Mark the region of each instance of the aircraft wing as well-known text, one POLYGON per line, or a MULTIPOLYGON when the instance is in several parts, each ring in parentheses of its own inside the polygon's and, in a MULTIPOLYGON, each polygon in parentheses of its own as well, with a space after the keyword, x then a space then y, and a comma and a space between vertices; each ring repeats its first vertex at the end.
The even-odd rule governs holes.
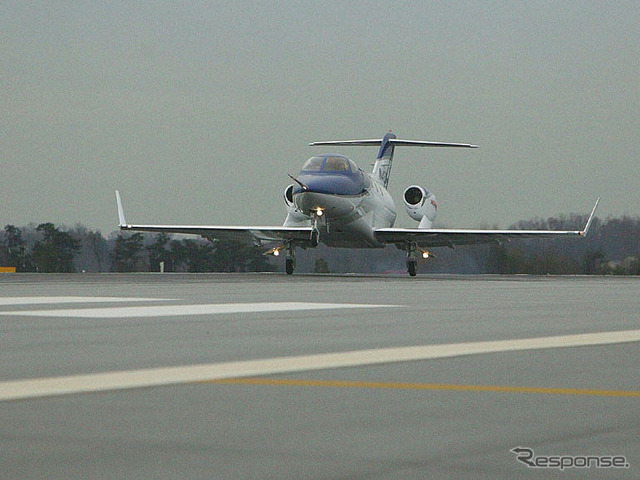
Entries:
POLYGON ((418 246, 423 248, 447 246, 453 248, 459 245, 464 245, 508 242, 512 239, 519 238, 560 237, 583 237, 587 235, 600 199, 598 198, 592 210, 586 225, 583 230, 570 231, 550 230, 485 230, 463 229, 430 229, 408 228, 383 228, 374 230, 374 237, 382 243, 402 245, 415 242, 418 246))
POLYGON ((293 240, 300 246, 304 246, 305 241, 311 243, 310 239, 312 231, 311 227, 254 226, 214 226, 192 225, 162 225, 140 224, 130 224, 126 222, 120 194, 116 190, 116 196, 119 218, 119 226, 121 230, 130 231, 143 231, 161 233, 178 233, 200 235, 211 240, 215 239, 236 241, 245 243, 282 242, 293 240))
POLYGON ((161 233, 178 233, 200 235, 212 240, 216 239, 236 241, 245 243, 268 242, 283 242, 289 240, 294 240, 299 244, 310 240, 312 229, 311 227, 287 227, 269 226, 265 227, 249 226, 216 226, 162 225, 147 225, 126 224, 120 225, 120 229, 128 231, 143 231, 161 233))

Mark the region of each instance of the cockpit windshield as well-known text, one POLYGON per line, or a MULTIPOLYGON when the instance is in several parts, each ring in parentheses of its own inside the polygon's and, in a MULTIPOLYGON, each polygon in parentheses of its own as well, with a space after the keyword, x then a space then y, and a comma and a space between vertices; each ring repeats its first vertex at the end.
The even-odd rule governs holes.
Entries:
POLYGON ((345 157, 333 155, 334 156, 316 156, 312 157, 306 162, 302 168, 302 172, 317 172, 338 173, 349 174, 354 173, 358 170, 355 164, 347 158, 345 157))
POLYGON ((309 159, 302 167, 302 171, 319 172, 321 169, 325 159, 325 157, 318 156, 314 156, 309 159))
POLYGON ((346 158, 342 157, 327 157, 322 171, 329 172, 350 172, 349 162, 346 158))
POLYGON ((370 177, 363 172, 355 163, 346 157, 336 154, 325 154, 310 157, 303 166, 296 180, 297 185, 293 185, 292 195, 305 192, 311 192, 335 195, 360 195, 371 186, 370 177))

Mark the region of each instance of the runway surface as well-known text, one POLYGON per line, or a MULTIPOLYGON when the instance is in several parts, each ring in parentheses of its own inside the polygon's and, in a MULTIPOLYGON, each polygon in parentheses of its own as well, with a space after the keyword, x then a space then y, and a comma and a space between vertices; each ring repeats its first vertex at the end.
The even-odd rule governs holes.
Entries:
POLYGON ((640 467, 640 373, 640 307, 638 278, 458 276, 401 277, 247 274, 15 275, 0 275, 0 454, 3 478, 553 478, 637 478, 640 467))

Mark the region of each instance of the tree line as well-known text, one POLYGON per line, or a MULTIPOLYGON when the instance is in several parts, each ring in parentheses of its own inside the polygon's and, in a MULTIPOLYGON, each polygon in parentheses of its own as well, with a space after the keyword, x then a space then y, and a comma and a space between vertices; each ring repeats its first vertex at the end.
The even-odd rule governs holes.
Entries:
POLYGON ((165 272, 224 272, 271 271, 276 269, 260 248, 235 242, 186 238, 174 239, 165 234, 157 234, 114 232, 107 239, 98 231, 92 231, 81 225, 68 229, 48 223, 19 228, 7 224, 0 233, 0 266, 15 267, 18 272, 66 273, 75 272, 147 272, 160 271, 162 265, 165 272))
MULTIPOLYGON (((122 232, 113 232, 106 238, 98 231, 93 231, 79 224, 70 229, 49 223, 20 227, 7 225, 0 232, 0 266, 16 267, 18 272, 137 272, 160 271, 162 265, 165 272, 222 272, 283 271, 282 257, 264 256, 265 248, 234 242, 193 238, 176 235, 122 232)), ((557 238, 520 240, 484 245, 434 249, 434 258, 419 263, 419 273, 568 274, 640 275, 640 218, 624 216, 620 218, 594 219, 587 238, 557 238)), ((297 272, 372 273, 405 272, 405 253, 392 246, 382 249, 365 249, 361 250, 326 248, 321 245, 315 249, 297 249, 297 272)), ((587 218, 578 214, 517 222, 511 229, 577 230, 585 224, 587 218)))

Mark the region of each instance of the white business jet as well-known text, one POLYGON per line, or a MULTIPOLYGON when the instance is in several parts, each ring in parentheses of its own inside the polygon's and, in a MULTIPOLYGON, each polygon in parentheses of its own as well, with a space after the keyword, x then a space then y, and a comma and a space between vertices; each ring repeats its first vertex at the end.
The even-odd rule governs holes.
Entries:
POLYGON ((322 243, 330 247, 363 248, 382 248, 390 244, 405 251, 408 274, 415 277, 418 257, 430 257, 429 249, 443 246, 453 248, 459 245, 497 243, 519 238, 563 236, 568 237, 586 235, 592 222, 599 198, 595 204, 583 230, 573 231, 539 230, 489 230, 432 228, 437 210, 436 196, 425 188, 415 185, 410 186, 403 192, 403 202, 408 215, 420 224, 415 228, 394 228, 396 213, 394 202, 387 190, 395 147, 404 146, 433 147, 478 148, 469 144, 400 140, 391 131, 381 139, 313 142, 310 146, 378 146, 379 150, 372 172, 366 173, 347 157, 335 154, 324 154, 311 157, 303 166, 297 177, 290 176, 295 183, 285 189, 283 198, 288 212, 283 226, 204 226, 172 225, 139 225, 126 223, 120 192, 116 191, 120 230, 196 234, 211 240, 222 239, 270 246, 266 254, 278 255, 284 250, 286 257, 286 274, 292 274, 295 268, 295 247, 312 248, 322 243))

